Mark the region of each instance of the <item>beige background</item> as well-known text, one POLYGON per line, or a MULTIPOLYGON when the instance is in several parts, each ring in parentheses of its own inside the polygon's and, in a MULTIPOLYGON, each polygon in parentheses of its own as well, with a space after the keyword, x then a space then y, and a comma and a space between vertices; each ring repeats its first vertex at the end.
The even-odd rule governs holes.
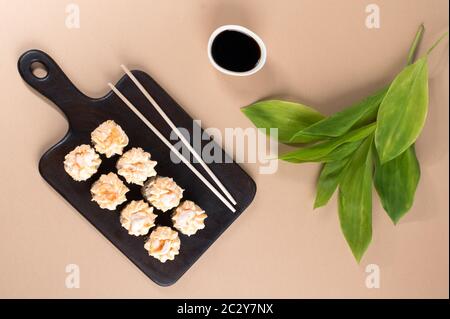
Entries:
POLYGON ((81 29, 65 28, 65 8, 69 1, 0 1, 0 104, 2 109, 0 143, 2 149, 0 159, 0 297, 133 297, 160 298, 183 297, 389 297, 448 297, 449 293, 448 104, 448 40, 444 42, 431 56, 430 105, 429 117, 417 147, 422 167, 422 176, 414 208, 395 228, 375 199, 373 217, 373 242, 360 265, 355 262, 339 229, 335 199, 326 207, 316 212, 311 211, 319 165, 311 164, 298 166, 281 162, 275 175, 258 175, 258 164, 243 164, 244 169, 254 178, 258 186, 257 196, 251 206, 174 286, 165 289, 152 283, 51 188, 38 175, 37 164, 42 153, 61 138, 67 129, 66 121, 53 105, 27 87, 18 74, 16 64, 21 53, 30 48, 39 48, 49 53, 82 91, 96 98, 107 93, 107 81, 117 81, 121 75, 120 63, 147 71, 195 118, 202 120, 204 127, 248 127, 252 125, 239 111, 240 107, 269 96, 279 96, 309 103, 329 115, 386 84, 402 68, 410 42, 419 24, 423 21, 427 28, 422 48, 428 47, 448 26, 448 0, 294 1, 245 0, 137 1, 75 0, 81 10, 81 29), (212 68, 207 59, 206 46, 209 35, 217 26, 230 23, 243 24, 261 36, 268 48, 268 61, 263 70, 252 77, 238 78, 222 75, 212 68), (375 2, 381 7, 381 29, 371 31, 365 27, 365 6, 375 2), (70 263, 78 264, 81 269, 81 289, 65 289, 65 266, 70 263), (372 263, 379 265, 381 272, 381 289, 367 289, 365 267, 372 263))

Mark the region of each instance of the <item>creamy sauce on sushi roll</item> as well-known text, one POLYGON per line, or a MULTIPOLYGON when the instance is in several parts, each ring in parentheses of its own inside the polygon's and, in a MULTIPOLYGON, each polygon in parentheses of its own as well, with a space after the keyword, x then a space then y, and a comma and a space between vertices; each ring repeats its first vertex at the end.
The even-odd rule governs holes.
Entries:
POLYGON ((154 207, 164 212, 173 208, 179 205, 184 190, 175 183, 172 178, 166 177, 162 177, 158 176, 148 180, 142 189, 142 193, 145 199, 151 203, 154 207))

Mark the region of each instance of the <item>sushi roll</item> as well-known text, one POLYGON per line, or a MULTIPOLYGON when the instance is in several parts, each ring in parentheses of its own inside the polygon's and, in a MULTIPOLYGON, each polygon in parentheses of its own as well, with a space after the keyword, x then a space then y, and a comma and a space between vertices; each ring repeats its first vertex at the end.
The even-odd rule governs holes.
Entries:
POLYGON ((84 144, 77 147, 65 156, 64 164, 64 168, 67 173, 76 181, 85 181, 89 178, 96 173, 102 161, 101 161, 100 157, 91 146, 84 144))
POLYGON ((117 206, 121 204, 126 201, 126 194, 129 190, 125 185, 115 173, 110 173, 106 175, 104 174, 91 186, 92 201, 95 201, 102 209, 115 210, 117 206))
POLYGON ((173 226, 183 234, 189 236, 195 234, 199 230, 205 228, 204 220, 207 218, 207 214, 197 205, 193 201, 186 200, 179 205, 176 209, 172 215, 173 226))
POLYGON ((146 235, 151 227, 155 226, 154 222, 157 216, 153 212, 153 207, 150 207, 147 203, 142 200, 137 201, 132 201, 121 211, 120 220, 122 227, 128 230, 128 233, 135 236, 146 235))
POLYGON ((98 126, 91 134, 91 139, 97 152, 101 154, 105 154, 107 158, 109 158, 116 154, 122 155, 123 149, 127 146, 129 141, 128 137, 121 127, 112 120, 107 120, 98 126))
POLYGON ((168 260, 174 260, 175 256, 179 254, 180 244, 180 240, 177 232, 173 230, 169 227, 163 226, 159 226, 150 234, 149 238, 145 243, 144 248, 148 251, 149 255, 159 260, 164 263, 168 260))
POLYGON ((156 208, 164 212, 175 207, 179 205, 184 190, 175 183, 172 178, 156 176, 148 180, 144 185, 142 189, 142 193, 145 199, 149 202, 156 208))
POLYGON ((156 172, 154 168, 157 164, 157 162, 151 160, 151 154, 145 151, 141 148, 132 148, 123 154, 118 161, 116 165, 117 171, 118 169, 118 174, 124 177, 128 183, 132 183, 143 186, 143 184, 149 177, 156 176, 156 172))

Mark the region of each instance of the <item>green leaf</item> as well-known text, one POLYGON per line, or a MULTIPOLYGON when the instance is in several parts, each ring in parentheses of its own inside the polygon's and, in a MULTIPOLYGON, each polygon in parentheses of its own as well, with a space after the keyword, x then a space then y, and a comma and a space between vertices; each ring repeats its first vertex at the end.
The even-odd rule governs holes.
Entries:
POLYGON ((423 35, 425 31, 425 28, 423 24, 421 24, 418 29, 415 36, 408 53, 407 64, 408 65, 412 64, 415 58, 417 51, 418 46, 422 39, 423 35))
POLYGON ((292 138, 291 141, 301 140, 302 139, 316 137, 337 137, 343 135, 353 128, 357 128, 363 125, 366 125, 376 120, 378 109, 387 91, 386 87, 373 95, 359 102, 354 105, 339 112, 297 132, 292 138))
MULTIPOLYGON (((279 159, 294 163, 325 161, 330 161, 338 159, 340 157, 332 157, 328 156, 334 151, 341 152, 345 154, 344 155, 350 151, 355 149, 355 145, 346 146, 343 150, 337 148, 343 145, 349 143, 360 141, 375 131, 376 125, 371 123, 370 125, 351 131, 340 137, 334 138, 328 141, 313 145, 309 147, 305 147, 286 154, 281 155, 279 159)), ((345 156, 342 155, 341 158, 345 156)))
POLYGON ((327 155, 322 157, 320 161, 325 163, 335 161, 341 160, 350 156, 351 155, 358 149, 362 142, 362 139, 354 142, 349 142, 337 147, 327 155))
POLYGON ((397 76, 392 83, 385 97, 382 102, 378 113, 376 134, 375 135, 375 142, 381 163, 385 163, 400 155, 414 143, 421 132, 426 120, 428 105, 428 74, 427 57, 423 57, 405 68, 397 76))
MULTIPOLYGON (((251 120, 256 127, 261 128, 265 128, 268 134, 270 128, 278 128, 278 138, 281 143, 290 143, 291 138, 296 132, 305 128, 323 119, 324 116, 312 108, 301 104, 279 100, 265 100, 250 105, 241 109, 244 114, 251 120)), ((299 142, 308 142, 316 140, 318 138, 307 138, 299 142)))
POLYGON ((420 177, 420 167, 416 156, 414 144, 403 153, 387 163, 381 165, 379 161, 378 156, 374 156, 375 160, 375 165, 374 184, 385 210, 391 219, 395 224, 409 211, 413 204, 415 193, 420 177))
POLYGON ((314 208, 318 208, 323 206, 327 204, 330 199, 337 188, 342 176, 342 172, 343 172, 346 165, 349 161, 349 158, 345 158, 343 159, 327 163, 323 165, 318 181, 316 199, 315 198, 314 208))
POLYGON ((323 142, 321 145, 315 145, 314 148, 309 149, 305 148, 297 151, 291 156, 287 154, 282 155, 281 159, 287 162, 294 163, 319 162, 325 163, 335 161, 341 160, 349 156, 355 152, 361 144, 362 140, 357 140, 359 141, 345 143, 335 148, 325 152, 326 147, 323 142))
POLYGON ((361 146, 355 153, 346 167, 341 181, 339 185, 339 197, 338 195, 340 225, 345 238, 350 247, 355 258, 359 262, 370 243, 372 236, 372 176, 373 170, 372 163, 371 148, 373 137, 371 136, 364 141, 361 146))

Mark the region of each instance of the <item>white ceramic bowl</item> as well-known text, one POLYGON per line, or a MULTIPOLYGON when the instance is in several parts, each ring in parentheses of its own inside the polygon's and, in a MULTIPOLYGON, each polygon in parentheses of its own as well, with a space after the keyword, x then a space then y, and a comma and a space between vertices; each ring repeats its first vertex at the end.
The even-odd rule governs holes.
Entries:
POLYGON ((242 26, 236 25, 223 25, 216 29, 211 35, 208 42, 208 57, 211 63, 216 69, 225 74, 236 76, 246 76, 251 75, 259 71, 264 65, 266 61, 267 55, 267 50, 265 45, 261 38, 256 34, 250 30, 242 26), (211 48, 214 40, 218 35, 225 31, 235 31, 243 33, 252 38, 256 41, 260 48, 261 56, 258 62, 253 69, 243 72, 236 72, 225 69, 216 63, 212 56, 211 48))

